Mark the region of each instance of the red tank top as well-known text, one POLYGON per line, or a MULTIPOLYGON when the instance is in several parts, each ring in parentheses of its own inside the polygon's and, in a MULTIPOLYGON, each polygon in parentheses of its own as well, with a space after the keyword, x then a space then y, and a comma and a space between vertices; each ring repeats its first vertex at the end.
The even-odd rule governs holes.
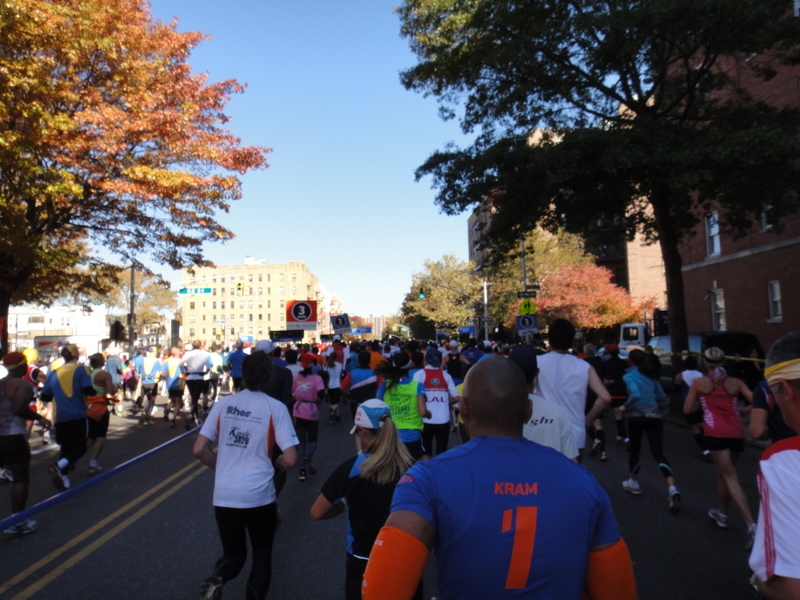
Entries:
POLYGON ((738 410, 736 397, 728 393, 724 387, 725 376, 717 380, 709 375, 705 375, 715 386, 713 390, 700 399, 704 415, 705 435, 710 437, 744 439, 745 435, 744 428, 738 410))

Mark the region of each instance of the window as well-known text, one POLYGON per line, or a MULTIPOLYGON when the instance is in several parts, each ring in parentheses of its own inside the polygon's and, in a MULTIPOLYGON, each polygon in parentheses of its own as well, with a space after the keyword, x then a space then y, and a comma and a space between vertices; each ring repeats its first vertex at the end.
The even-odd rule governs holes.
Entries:
POLYGON ((190 323, 194 323, 196 319, 195 315, 189 315, 189 321, 190 323))
POLYGON ((213 288, 212 289, 212 295, 216 296, 217 294, 217 288, 215 287, 213 288))
POLYGON ((280 315, 280 319, 282 322, 285 318, 285 316, 282 312, 280 315))
POLYGON ((204 313, 202 316, 202 321, 205 321, 206 320, 206 316, 204 313))
POLYGON ((221 301, 220 303, 220 307, 221 309, 225 309, 225 301, 221 301))
POLYGON ((244 314, 240 314, 239 317, 239 322, 244 322, 244 314))
POLYGON ((220 287, 220 295, 225 295, 226 293, 226 288, 222 287, 221 289, 220 287))
POLYGON ((712 330, 717 331, 726 331, 725 305, 724 298, 724 291, 721 289, 713 289, 710 293, 711 306, 712 312, 712 330))
POLYGON ((258 327, 258 334, 260 337, 263 333, 263 329, 262 327, 258 327))
POLYGON ((191 301, 193 302, 190 302, 190 307, 189 305, 190 310, 194 310, 195 308, 195 302, 191 301))
POLYGON ((271 278, 271 275, 269 274, 267 274, 267 278, 266 281, 269 282, 270 282, 271 278))
POLYGON ((258 274, 258 279, 257 277, 258 282, 262 282, 263 276, 262 274, 258 274))
POLYGON ((285 308, 285 304, 284 300, 280 300, 280 308, 285 308))
POLYGON ((268 300, 267 303, 267 308, 271 308, 271 300, 268 300))
POLYGON ((31 316, 29 317, 28 318, 28 323, 31 324, 44 324, 44 317, 42 316, 31 316))
POLYGON ((225 283, 225 278, 224 276, 220 278, 221 283, 225 283))
POLYGON ((248 308, 252 309, 253 307, 253 301, 251 300, 252 301, 248 301, 248 308))
POLYGON ((201 332, 204 336, 206 334, 206 330, 204 327, 201 331, 201 332))
POLYGON ((217 302, 215 301, 213 302, 212 303, 212 309, 214 309, 214 311, 217 307, 217 302))
POLYGON ((284 280, 284 273, 280 273, 279 275, 279 279, 282 283, 284 280))
POLYGON ((253 315, 251 312, 248 316, 248 321, 251 322, 253 321, 253 315))
POLYGON ((773 280, 768 282, 769 318, 770 322, 778 322, 782 321, 782 307, 780 283, 778 280, 773 280))
POLYGON ((267 289, 267 295, 271 295, 271 289, 269 286, 267 289))
POLYGON ((253 276, 254 275, 250 274, 248 276, 248 282, 252 282, 253 280, 253 276))
POLYGON ((212 314, 211 316, 211 320, 215 322, 217 321, 217 317, 216 314, 212 314))
POLYGON ((264 314, 260 313, 258 315, 258 320, 259 322, 263 320, 263 315, 264 314))
POLYGON ((195 329, 189 329, 189 336, 190 338, 194 338, 195 336, 195 329))
POLYGON ((721 249, 720 244, 720 238, 719 217, 717 211, 706 216, 706 230, 707 252, 707 256, 714 256, 720 254, 721 249))
POLYGON ((296 273, 292 273, 292 281, 296 281, 297 277, 297 274, 296 273))
POLYGON ((257 304, 257 305, 259 309, 263 308, 263 301, 261 300, 259 300, 257 304))
POLYGON ((244 308, 244 301, 239 301, 239 308, 242 309, 244 308))
POLYGON ((213 328, 212 329, 212 335, 215 336, 216 336, 217 331, 215 327, 213 328))
POLYGON ((264 290, 260 287, 258 288, 257 289, 257 293, 259 296, 262 295, 263 291, 264 290))
POLYGON ((271 313, 268 313, 267 316, 267 321, 271 321, 271 313))
POLYGON ((253 334, 253 329, 254 328, 250 327, 248 329, 248 334, 253 334))
POLYGON ((284 287, 281 286, 279 289, 279 295, 284 295, 284 287))
POLYGON ((296 295, 297 291, 297 290, 296 286, 292 286, 292 295, 296 295))

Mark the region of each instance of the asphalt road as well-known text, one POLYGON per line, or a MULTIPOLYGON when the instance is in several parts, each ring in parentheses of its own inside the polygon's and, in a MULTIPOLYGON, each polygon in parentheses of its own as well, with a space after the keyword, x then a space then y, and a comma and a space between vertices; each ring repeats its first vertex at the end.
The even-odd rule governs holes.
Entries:
MULTIPOLYGON (((151 427, 140 426, 135 419, 113 417, 109 441, 101 461, 108 469, 181 436, 175 443, 38 514, 39 530, 29 536, 0 539, 0 598, 76 600, 90 598, 138 599, 196 599, 202 580, 209 575, 220 550, 211 503, 213 474, 194 459, 190 451, 195 438, 181 428, 171 431, 159 417, 151 427)), ((618 520, 633 557, 640 596, 643 600, 750 599, 744 524, 735 511, 731 515, 731 530, 720 530, 705 514, 715 501, 714 467, 701 461, 688 430, 679 424, 666 424, 665 449, 683 497, 683 509, 678 516, 667 511, 666 485, 645 445, 641 475, 642 495, 634 498, 620 488, 627 473, 627 455, 622 447, 610 444, 608 463, 589 458, 584 462, 609 493, 618 520)), ((282 600, 337 600, 343 597, 345 517, 314 523, 307 514, 328 474, 353 453, 348 409, 343 423, 332 426, 323 420, 315 463, 320 471, 305 482, 297 481, 297 469, 292 471, 279 503, 284 518, 276 536, 270 597, 282 600)), ((34 435, 30 507, 54 494, 45 467, 56 458, 56 450, 42 446, 39 438, 34 435)), ((739 474, 753 511, 757 514, 756 470, 759 451, 749 447, 739 464, 739 474)), ((240 576, 226 586, 225 598, 242 598, 248 565, 240 576)), ((431 560, 425 575, 425 598, 437 595, 431 560)), ((89 459, 83 458, 72 480, 74 486, 91 479, 85 472, 89 459)), ((0 483, 0 516, 10 513, 8 488, 0 483)), ((614 424, 608 419, 609 437, 614 424)))

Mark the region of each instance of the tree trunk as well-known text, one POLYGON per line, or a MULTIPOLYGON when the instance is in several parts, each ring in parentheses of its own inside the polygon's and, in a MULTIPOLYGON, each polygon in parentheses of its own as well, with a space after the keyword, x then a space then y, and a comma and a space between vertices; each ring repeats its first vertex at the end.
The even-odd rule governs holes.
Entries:
POLYGON ((2 319, 2 325, 0 328, 0 358, 9 352, 8 317, 11 299, 9 294, 0 291, 0 319, 2 319))
POLYGON ((682 274, 682 259, 678 249, 679 235, 675 227, 670 213, 668 192, 663 184, 657 183, 653 188, 653 192, 650 199, 654 212, 654 218, 664 264, 666 281, 669 325, 672 353, 672 362, 675 373, 679 372, 682 359, 681 354, 684 350, 688 350, 688 331, 686 319, 684 288, 682 274))

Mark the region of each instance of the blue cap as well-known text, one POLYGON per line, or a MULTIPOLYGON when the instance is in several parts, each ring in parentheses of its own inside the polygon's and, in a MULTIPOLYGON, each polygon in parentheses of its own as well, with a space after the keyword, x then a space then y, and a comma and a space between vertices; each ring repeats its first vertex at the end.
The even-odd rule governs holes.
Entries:
POLYGON ((441 352, 437 349, 429 349, 426 353, 426 359, 429 364, 435 367, 437 367, 441 364, 442 356, 441 352))

